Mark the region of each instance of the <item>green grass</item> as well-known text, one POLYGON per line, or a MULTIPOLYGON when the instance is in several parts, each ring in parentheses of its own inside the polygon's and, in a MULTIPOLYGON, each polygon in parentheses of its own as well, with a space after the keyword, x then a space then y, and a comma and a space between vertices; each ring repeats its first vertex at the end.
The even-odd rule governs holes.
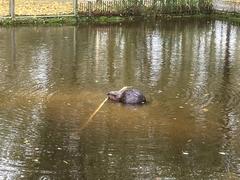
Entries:
POLYGON ((214 12, 216 13, 206 14, 202 13, 190 14, 161 14, 163 15, 156 17, 158 18, 154 18, 151 16, 123 16, 125 17, 119 16, 80 16, 76 18, 77 17, 53 17, 49 18, 37 17, 23 17, 14 19, 8 18, 6 18, 0 19, 0 25, 3 26, 27 25, 46 25, 50 26, 67 25, 75 25, 84 23, 105 24, 111 24, 124 22, 128 22, 140 20, 148 20, 163 19, 184 18, 209 18, 218 20, 222 20, 226 21, 231 22, 237 25, 240 25, 240 12, 239 14, 233 13, 224 13, 214 12))
POLYGON ((62 24, 69 25, 76 25, 77 23, 77 18, 75 17, 18 17, 14 19, 8 18, 4 18, 0 19, 0 25, 6 26, 11 25, 64 25, 62 24))
POLYGON ((130 20, 129 19, 128 17, 114 16, 79 16, 78 19, 78 23, 90 23, 105 24, 118 23, 126 21, 130 20))
POLYGON ((213 18, 218 20, 222 20, 227 21, 233 23, 237 25, 240 25, 240 13, 232 13, 222 12, 216 11, 218 12, 214 12, 211 16, 213 18))

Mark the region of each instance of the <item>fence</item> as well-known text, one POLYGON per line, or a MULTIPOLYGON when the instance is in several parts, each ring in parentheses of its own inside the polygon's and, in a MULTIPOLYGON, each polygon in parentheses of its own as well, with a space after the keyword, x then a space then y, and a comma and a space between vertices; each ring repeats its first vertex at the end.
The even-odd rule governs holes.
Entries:
POLYGON ((82 14, 93 15, 116 14, 126 14, 153 13, 190 13, 203 10, 209 10, 212 4, 212 0, 91 0, 87 1, 79 0, 26 0, 1 0, 0 9, 0 16, 11 17, 13 18, 19 16, 52 16, 77 15, 82 14))
POLYGON ((134 14, 157 13, 155 14, 172 13, 185 13, 190 12, 190 13, 202 10, 203 9, 210 9, 211 5, 210 1, 204 0, 206 1, 196 0, 119 0, 114 0, 112 1, 103 1, 91 2, 91 1, 79 3, 79 9, 78 7, 79 14, 87 14, 85 13, 92 14, 121 14, 125 15, 134 14))

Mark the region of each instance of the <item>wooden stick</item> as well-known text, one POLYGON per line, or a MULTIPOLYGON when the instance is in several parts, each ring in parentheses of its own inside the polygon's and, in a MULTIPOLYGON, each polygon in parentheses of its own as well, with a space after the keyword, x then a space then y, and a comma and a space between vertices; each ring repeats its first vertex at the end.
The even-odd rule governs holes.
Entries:
MULTIPOLYGON (((88 119, 85 124, 84 124, 80 130, 81 132, 89 123, 90 122, 91 122, 93 118, 102 107, 108 99, 108 97, 103 100, 103 101, 93 113, 88 119)), ((124 87, 120 90, 118 91, 122 91, 130 87, 131 86, 126 86, 124 87)))
POLYGON ((90 121, 96 114, 98 112, 108 99, 109 98, 105 98, 104 100, 94 112, 89 118, 88 121, 90 121))

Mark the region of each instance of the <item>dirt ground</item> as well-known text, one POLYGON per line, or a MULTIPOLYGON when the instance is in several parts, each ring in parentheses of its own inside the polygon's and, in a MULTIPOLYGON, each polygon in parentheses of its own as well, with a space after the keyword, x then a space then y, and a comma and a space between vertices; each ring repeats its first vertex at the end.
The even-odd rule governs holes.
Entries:
MULTIPOLYGON (((73 14, 73 0, 50 0, 52 1, 46 0, 15 0, 15 15, 18 16, 25 16, 25 15, 29 16, 50 15, 48 16, 54 15, 73 14)), ((89 0, 94 4, 91 4, 92 11, 104 11, 109 12, 114 11, 113 4, 113 0, 103 0, 105 1, 104 5, 96 4, 95 5, 96 0, 89 0)), ((0 0, 0 17, 3 16, 9 16, 9 1, 11 0, 0 0)), ((89 12, 88 11, 88 0, 78 0, 78 7, 79 13, 89 12)))
MULTIPOLYGON (((73 13, 73 1, 71 0, 50 0, 52 1, 46 0, 15 0, 15 14, 18 15, 54 15, 69 14, 73 13)), ((7 16, 9 13, 9 0, 0 0, 0 16, 7 16)))
POLYGON ((8 0, 0 0, 0 16, 7 16, 9 13, 9 4, 8 0))

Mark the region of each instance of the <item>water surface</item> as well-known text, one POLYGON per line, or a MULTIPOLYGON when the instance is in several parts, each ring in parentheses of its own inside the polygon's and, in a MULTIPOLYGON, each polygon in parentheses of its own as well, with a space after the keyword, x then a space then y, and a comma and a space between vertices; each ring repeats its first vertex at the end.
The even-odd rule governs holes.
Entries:
POLYGON ((225 22, 202 19, 179 19, 177 20, 164 20, 153 23, 139 23, 101 26, 93 25, 86 25, 78 27, 22 27, 0 28, 0 166, 0 179, 197 179, 236 179, 240 178, 240 72, 240 28, 225 22), (125 106, 115 103, 107 102, 91 122, 86 121, 104 99, 108 91, 120 89, 127 85, 137 87, 145 93, 149 103, 143 106, 125 106))

